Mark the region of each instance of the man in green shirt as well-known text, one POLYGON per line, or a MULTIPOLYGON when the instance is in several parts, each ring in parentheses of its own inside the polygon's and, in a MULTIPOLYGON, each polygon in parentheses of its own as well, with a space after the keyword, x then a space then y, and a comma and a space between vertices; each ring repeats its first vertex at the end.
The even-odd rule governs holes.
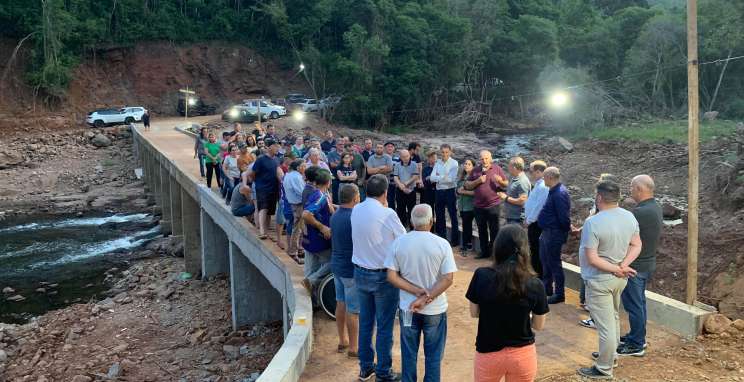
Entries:
POLYGON ((631 211, 638 222, 642 247, 640 256, 629 266, 637 271, 637 275, 630 278, 621 296, 623 305, 628 314, 630 326, 630 330, 626 335, 621 337, 620 345, 617 350, 617 354, 621 356, 643 356, 645 352, 646 323, 647 319, 645 293, 646 285, 656 268, 656 252, 663 224, 662 208, 654 197, 655 183, 649 175, 638 175, 631 181, 631 196, 639 204, 631 211))

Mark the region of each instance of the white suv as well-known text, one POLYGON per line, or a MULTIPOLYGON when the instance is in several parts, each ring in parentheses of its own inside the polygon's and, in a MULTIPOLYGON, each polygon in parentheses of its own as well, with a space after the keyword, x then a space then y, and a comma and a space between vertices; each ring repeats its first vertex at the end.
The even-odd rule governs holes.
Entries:
POLYGON ((145 112, 145 108, 141 107, 125 107, 120 109, 100 109, 89 113, 86 119, 86 123, 91 126, 98 127, 103 127, 111 125, 127 124, 132 123, 137 121, 141 121, 142 117, 145 112))
POLYGON ((247 109, 251 113, 257 115, 259 110, 258 106, 260 101, 260 112, 262 116, 262 120, 266 115, 272 119, 276 119, 282 116, 286 116, 287 112, 285 107, 274 104, 270 102, 255 99, 243 100, 243 104, 247 109))

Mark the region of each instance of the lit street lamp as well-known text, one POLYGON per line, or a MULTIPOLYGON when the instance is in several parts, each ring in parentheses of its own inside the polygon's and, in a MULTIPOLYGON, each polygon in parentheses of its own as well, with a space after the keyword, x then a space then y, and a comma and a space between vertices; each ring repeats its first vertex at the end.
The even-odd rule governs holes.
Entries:
POLYGON ((568 93, 559 90, 550 95, 549 99, 549 103, 552 108, 557 109, 561 109, 565 108, 568 104, 570 100, 568 93))

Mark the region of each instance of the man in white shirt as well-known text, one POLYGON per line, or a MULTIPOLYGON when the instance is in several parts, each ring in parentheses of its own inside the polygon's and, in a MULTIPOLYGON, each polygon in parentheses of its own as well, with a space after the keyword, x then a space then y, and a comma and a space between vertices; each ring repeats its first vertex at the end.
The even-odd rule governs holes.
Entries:
POLYGON ((450 244, 456 247, 459 243, 459 226, 456 205, 456 192, 457 184, 458 162, 451 157, 451 146, 447 144, 440 145, 441 158, 437 161, 429 178, 432 183, 436 183, 435 205, 436 211, 436 225, 435 230, 437 235, 445 239, 447 239, 446 230, 445 207, 449 214, 451 226, 450 244))
POLYGON ((530 165, 530 171, 533 187, 524 206, 525 210, 525 224, 528 230, 528 238, 531 256, 531 264, 538 277, 542 278, 542 266, 539 253, 539 240, 542 230, 537 222, 540 213, 547 199, 549 188, 544 184, 543 173, 548 166, 543 160, 535 160, 530 165))
POLYGON ((402 382, 417 382, 417 356, 422 333, 424 338, 425 366, 425 381, 440 381, 440 367, 447 336, 447 310, 448 306, 445 290, 451 286, 457 269, 451 247, 447 241, 429 232, 433 224, 432 208, 426 204, 419 204, 412 209, 411 220, 414 230, 398 238, 392 243, 390 254, 386 261, 388 281, 400 290, 401 327, 400 332, 402 360, 402 382))
POLYGON ((366 381, 376 375, 376 381, 399 381, 399 374, 392 372, 392 362, 393 326, 399 300, 398 290, 387 281, 387 270, 384 264, 392 242, 406 232, 395 211, 387 207, 388 178, 383 174, 375 174, 367 182, 367 199, 353 208, 351 218, 353 250, 352 261, 354 265, 354 276, 360 308, 359 317, 359 348, 358 352, 360 368, 359 380, 366 381), (372 348, 372 338, 376 327, 376 347, 372 348), (377 364, 373 361, 377 353, 377 364))

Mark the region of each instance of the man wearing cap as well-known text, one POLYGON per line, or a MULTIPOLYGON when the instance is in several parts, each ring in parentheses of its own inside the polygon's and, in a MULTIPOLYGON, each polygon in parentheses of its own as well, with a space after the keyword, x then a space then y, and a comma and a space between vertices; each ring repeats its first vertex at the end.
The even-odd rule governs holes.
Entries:
POLYGON ((281 182, 283 175, 276 157, 279 147, 279 143, 274 140, 266 140, 264 144, 268 147, 263 154, 254 162, 251 174, 254 180, 254 186, 256 193, 258 217, 259 238, 263 240, 267 238, 266 232, 269 228, 270 220, 270 216, 275 214, 277 203, 279 196, 279 182, 281 182))

